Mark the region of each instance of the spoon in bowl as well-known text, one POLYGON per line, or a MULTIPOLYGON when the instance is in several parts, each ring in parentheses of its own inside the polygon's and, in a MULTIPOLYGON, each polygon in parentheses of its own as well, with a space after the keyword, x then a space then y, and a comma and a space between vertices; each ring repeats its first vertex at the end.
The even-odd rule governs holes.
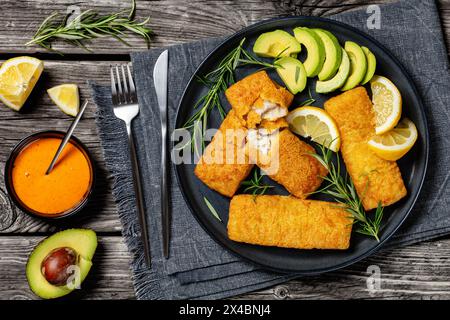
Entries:
POLYGON ((63 139, 58 148, 56 153, 51 162, 45 174, 47 175, 52 171, 55 164, 64 148, 72 135, 74 130, 82 116, 88 104, 88 100, 85 100, 85 101, 82 106, 76 117, 72 123, 63 139))

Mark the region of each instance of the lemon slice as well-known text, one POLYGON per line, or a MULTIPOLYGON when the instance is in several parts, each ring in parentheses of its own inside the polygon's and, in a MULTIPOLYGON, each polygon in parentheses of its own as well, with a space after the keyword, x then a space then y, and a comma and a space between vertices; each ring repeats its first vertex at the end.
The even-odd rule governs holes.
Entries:
POLYGON ((381 135, 374 136, 368 143, 370 148, 381 158, 392 161, 396 161, 405 155, 413 146, 417 139, 418 135, 417 130, 413 122, 405 117, 394 129, 381 135))
POLYGON ((382 134, 392 129, 396 126, 400 119, 402 111, 402 98, 400 93, 396 86, 387 78, 380 76, 374 76, 370 82, 371 86, 373 107, 376 115, 376 134, 382 134))
POLYGON ((76 116, 79 110, 79 97, 78 86, 75 84, 63 84, 51 88, 47 90, 47 92, 52 100, 58 107, 62 111, 68 115, 72 116, 76 116))
POLYGON ((337 152, 340 147, 340 135, 336 124, 326 111, 320 108, 311 106, 307 106, 303 107, 300 107, 292 111, 287 115, 286 120, 288 121, 290 129, 297 134, 306 138, 311 138, 311 140, 330 148, 332 151, 337 152))
POLYGON ((4 62, 0 68, 0 100, 6 105, 12 109, 17 111, 21 109, 33 89, 41 74, 44 66, 42 61, 32 57, 23 56, 19 57, 13 58, 4 62))

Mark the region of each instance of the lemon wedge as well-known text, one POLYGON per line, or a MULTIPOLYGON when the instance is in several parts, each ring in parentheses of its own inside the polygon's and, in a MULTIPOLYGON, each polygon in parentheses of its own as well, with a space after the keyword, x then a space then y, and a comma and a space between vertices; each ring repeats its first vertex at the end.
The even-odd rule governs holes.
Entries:
POLYGON ((370 148, 381 158, 392 161, 396 161, 405 155, 413 146, 417 139, 418 135, 416 127, 412 121, 406 118, 405 118, 393 129, 390 131, 381 135, 374 136, 368 143, 370 148))
POLYGON ((396 86, 387 78, 380 76, 374 76, 370 82, 372 94, 372 100, 376 118, 376 134, 382 134, 387 132, 396 126, 400 119, 402 111, 402 98, 400 93, 396 86))
POLYGON ((336 153, 340 147, 340 136, 339 131, 335 122, 329 115, 327 112, 320 108, 311 106, 303 106, 305 107, 300 107, 292 111, 287 115, 286 119, 289 124, 289 129, 299 135, 306 138, 310 138, 311 140, 323 145, 336 153))
POLYGON ((47 92, 52 100, 58 107, 62 111, 68 115, 72 116, 76 116, 79 110, 79 95, 78 86, 75 84, 63 84, 51 88, 47 90, 47 92))
POLYGON ((42 73, 44 66, 42 60, 27 56, 22 56, 20 57, 13 58, 4 62, 0 68, 0 100, 7 106, 14 110, 19 111, 23 106, 42 73))

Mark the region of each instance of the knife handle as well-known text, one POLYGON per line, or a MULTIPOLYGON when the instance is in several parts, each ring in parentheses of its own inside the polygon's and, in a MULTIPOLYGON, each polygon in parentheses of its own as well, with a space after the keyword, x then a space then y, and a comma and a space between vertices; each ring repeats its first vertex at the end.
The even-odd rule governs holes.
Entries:
POLYGON ((170 229, 170 219, 168 191, 167 149, 167 123, 166 114, 162 111, 161 118, 161 137, 162 141, 161 154, 161 179, 160 183, 161 191, 161 212, 162 230, 163 252, 165 258, 168 259, 169 255, 170 229))

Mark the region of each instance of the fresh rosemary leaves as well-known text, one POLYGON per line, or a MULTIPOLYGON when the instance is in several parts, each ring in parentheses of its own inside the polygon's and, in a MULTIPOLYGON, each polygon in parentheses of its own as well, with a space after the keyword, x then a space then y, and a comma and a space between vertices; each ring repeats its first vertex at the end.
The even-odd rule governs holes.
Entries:
POLYGON ((333 152, 324 146, 318 144, 322 155, 314 154, 310 154, 314 157, 328 170, 329 174, 325 177, 322 178, 329 183, 323 188, 314 193, 322 193, 331 196, 349 212, 354 220, 354 222, 357 226, 356 232, 374 237, 378 242, 381 222, 383 215, 383 208, 380 203, 375 211, 373 219, 371 219, 367 216, 360 199, 357 194, 354 186, 351 180, 347 176, 341 177, 339 158, 338 156, 336 166, 332 161, 333 152))
POLYGON ((204 198, 205 204, 206 204, 211 213, 215 218, 221 222, 222 222, 221 218, 220 217, 215 209, 208 199, 205 196, 204 198))
POLYGON ((241 183, 241 185, 246 187, 243 192, 249 192, 251 191, 254 196, 261 195, 265 194, 268 189, 273 188, 273 186, 262 184, 261 180, 263 176, 259 173, 259 169, 255 167, 254 172, 254 173, 251 179, 250 180, 246 180, 241 183))
POLYGON ((34 35, 32 40, 26 43, 27 46, 36 44, 48 50, 52 50, 52 43, 57 39, 61 39, 73 45, 89 50, 85 45, 85 41, 109 36, 114 38, 129 46, 129 45, 124 39, 127 31, 137 34, 143 38, 149 47, 150 41, 150 37, 152 33, 151 29, 145 26, 149 21, 149 17, 141 22, 136 21, 134 17, 136 9, 135 0, 133 0, 131 9, 126 17, 127 10, 107 15, 100 15, 91 9, 83 12, 69 22, 70 13, 61 19, 59 13, 54 13, 44 20, 34 35))
POLYGON ((301 107, 304 106, 308 106, 315 102, 316 101, 312 96, 311 91, 312 90, 308 89, 308 93, 309 95, 308 99, 304 100, 306 101, 301 102, 299 106, 301 107))
POLYGON ((226 115, 220 99, 220 94, 226 90, 228 86, 235 82, 234 77, 234 72, 237 67, 245 65, 256 65, 265 68, 275 68, 277 65, 264 62, 257 59, 248 53, 243 47, 246 38, 243 38, 237 47, 227 54, 214 70, 202 77, 198 77, 198 80, 205 85, 208 89, 207 93, 200 98, 193 107, 197 110, 189 120, 184 124, 183 128, 192 131, 191 143, 192 149, 197 155, 201 154, 205 146, 204 138, 208 125, 209 115, 213 109, 217 109, 223 119, 226 115))

